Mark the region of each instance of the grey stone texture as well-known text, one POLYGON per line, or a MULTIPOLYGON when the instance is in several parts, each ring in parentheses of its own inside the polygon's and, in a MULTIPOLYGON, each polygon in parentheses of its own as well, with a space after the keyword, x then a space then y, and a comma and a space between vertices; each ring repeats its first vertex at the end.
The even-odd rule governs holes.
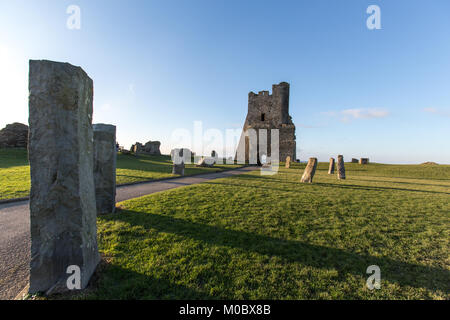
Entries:
POLYGON ((352 158, 351 162, 354 163, 358 163, 359 162, 358 159, 354 158, 352 158))
POLYGON ((5 129, 0 130, 0 148, 26 148, 28 143, 28 132, 29 130, 27 125, 20 123, 14 123, 6 125, 5 129))
POLYGON ((67 268, 72 265, 80 266, 81 272, 81 287, 85 288, 100 259, 97 244, 96 207, 93 171, 93 136, 92 123, 93 101, 93 82, 81 68, 65 63, 31 60, 29 64, 29 158, 31 174, 30 208, 31 240, 30 282, 29 293, 48 292, 58 286, 67 289, 65 285, 68 277, 67 268))
POLYGON ((94 144, 94 177, 96 200, 97 210, 97 214, 102 214, 113 213, 115 210, 116 182, 116 164, 117 160, 116 143, 116 128, 114 125, 102 124, 93 124, 94 144))
POLYGON ((328 174, 334 174, 335 168, 335 160, 334 158, 330 158, 330 160, 328 174))
POLYGON ((364 165, 370 164, 369 163, 369 159, 367 158, 362 158, 359 160, 359 164, 364 165))
POLYGON ((190 158, 190 154, 190 150, 187 149, 189 152, 186 152, 185 149, 176 149, 175 149, 171 151, 173 166, 172 174, 176 174, 179 175, 184 176, 185 166, 185 158, 188 154, 190 158))
MULTIPOLYGON (((245 161, 248 162, 251 160, 249 153, 251 148, 248 133, 248 129, 255 129, 258 142, 256 147, 259 161, 263 153, 273 158, 271 154, 271 129, 279 129, 279 156, 278 160, 281 161, 290 155, 291 159, 296 159, 296 145, 295 126, 289 113, 289 102, 290 86, 286 81, 272 87, 272 95, 267 91, 262 91, 257 94, 250 92, 248 98, 248 113, 244 125, 242 134, 238 146, 238 150, 245 152, 245 161), (259 132, 262 128, 267 130, 267 153, 263 150, 259 150, 259 132)), ((239 159, 238 154, 235 158, 239 159)))
POLYGON ((149 141, 144 145, 138 142, 132 146, 131 150, 129 150, 137 155, 141 154, 148 155, 161 155, 160 149, 161 143, 158 141, 149 141))
POLYGON ((337 170, 338 178, 339 180, 344 179, 346 179, 345 171, 344 160, 343 155, 339 155, 338 157, 337 164, 337 170))
POLYGON ((306 183, 312 183, 313 181, 313 177, 314 177, 318 162, 317 158, 310 158, 302 176, 301 181, 301 182, 306 183))
POLYGON ((285 162, 285 166, 286 168, 290 168, 291 158, 290 156, 287 156, 285 162))

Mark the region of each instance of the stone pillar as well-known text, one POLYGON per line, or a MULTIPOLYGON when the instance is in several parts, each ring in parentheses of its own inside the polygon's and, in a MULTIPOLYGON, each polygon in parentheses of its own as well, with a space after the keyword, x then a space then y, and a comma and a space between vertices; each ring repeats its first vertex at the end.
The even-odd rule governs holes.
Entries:
POLYGON ((354 158, 352 158, 351 162, 354 163, 358 163, 359 162, 358 159, 354 158))
POLYGON ((116 143, 116 128, 114 125, 102 124, 93 124, 94 144, 94 178, 96 197, 97 213, 102 214, 113 213, 115 210, 116 182, 116 162, 117 154, 115 145, 116 143))
POLYGON ((329 167, 328 174, 334 174, 335 168, 335 160, 334 158, 330 158, 330 162, 329 167))
POLYGON ((172 174, 177 174, 183 176, 184 176, 185 165, 184 158, 184 150, 182 149, 175 149, 175 151, 173 151, 173 167, 172 174))
POLYGON ((338 177, 339 181, 340 179, 344 179, 346 178, 345 174, 345 170, 344 161, 343 155, 339 155, 338 158, 337 165, 338 177))
POLYGON ((81 288, 85 288, 96 267, 100 260, 97 244, 96 207, 93 171, 93 136, 92 123, 93 101, 93 82, 81 68, 65 63, 31 60, 29 68, 29 156, 31 179, 30 204, 31 246, 30 281, 29 293, 46 292, 53 292, 57 289, 63 291, 68 290, 66 283, 70 274, 66 273, 70 265, 80 267, 80 280, 81 288))
POLYGON ((312 183, 315 173, 317 166, 317 158, 310 158, 303 174, 301 181, 302 182, 312 183))
POLYGON ((291 158, 292 157, 288 156, 287 155, 285 163, 285 167, 289 169, 290 167, 291 158))

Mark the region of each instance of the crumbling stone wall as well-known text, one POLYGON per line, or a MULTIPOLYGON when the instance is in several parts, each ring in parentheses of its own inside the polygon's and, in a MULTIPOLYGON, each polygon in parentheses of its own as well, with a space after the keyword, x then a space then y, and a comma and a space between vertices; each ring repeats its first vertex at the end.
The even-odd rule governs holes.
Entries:
POLYGON ((271 155, 271 129, 279 129, 279 160, 284 161, 288 155, 292 159, 296 159, 296 145, 295 126, 289 113, 289 97, 290 87, 288 83, 283 82, 277 85, 273 85, 271 94, 267 91, 261 91, 257 94, 250 92, 248 99, 248 113, 244 124, 243 131, 239 144, 238 150, 245 150, 245 160, 249 161, 250 158, 249 153, 250 149, 249 146, 248 129, 255 129, 259 146, 259 130, 263 129, 267 129, 267 153, 257 147, 258 159, 261 159, 262 155, 265 154, 270 157, 271 155))

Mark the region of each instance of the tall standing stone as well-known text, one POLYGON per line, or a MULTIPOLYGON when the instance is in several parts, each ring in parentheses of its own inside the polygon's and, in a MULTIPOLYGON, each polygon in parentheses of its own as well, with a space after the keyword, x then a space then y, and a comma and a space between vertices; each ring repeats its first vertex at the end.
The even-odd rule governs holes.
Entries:
POLYGON ((337 164, 338 178, 339 180, 344 179, 346 178, 345 174, 345 170, 344 161, 343 155, 339 155, 338 157, 337 164))
POLYGON ((97 213, 102 214, 113 213, 115 209, 116 183, 116 160, 117 156, 116 147, 116 128, 114 125, 102 124, 93 124, 94 144, 94 178, 96 197, 97 213))
POLYGON ((330 162, 329 167, 328 174, 334 174, 335 168, 335 160, 334 158, 330 158, 330 162))
POLYGON ((66 283, 70 274, 66 273, 70 265, 80 267, 81 274, 80 283, 82 289, 86 286, 100 259, 97 244, 97 233, 96 220, 97 216, 93 170, 93 138, 92 123, 93 101, 93 82, 81 68, 65 63, 31 60, 29 74, 29 157, 31 176, 30 209, 31 235, 30 293, 54 291, 56 287, 67 291, 66 283))
POLYGON ((285 163, 285 167, 289 169, 290 168, 291 158, 292 157, 288 156, 287 155, 285 163))
POLYGON ((317 162, 318 164, 317 158, 310 158, 303 174, 302 179, 301 177, 301 182, 306 183, 312 183, 315 173, 317 166, 317 162))

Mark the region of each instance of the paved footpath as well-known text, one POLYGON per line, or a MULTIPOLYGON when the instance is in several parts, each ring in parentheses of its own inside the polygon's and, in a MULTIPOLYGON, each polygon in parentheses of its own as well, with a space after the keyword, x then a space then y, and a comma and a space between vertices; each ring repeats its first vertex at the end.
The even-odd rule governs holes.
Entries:
MULTIPOLYGON (((22 289, 27 285, 29 273, 30 249, 30 235, 29 206, 28 201, 19 202, 0 205, 0 300, 5 299, 12 299, 17 296, 22 289)), ((241 174, 258 169, 258 167, 246 167, 223 172, 211 173, 143 183, 133 185, 117 187, 116 201, 119 202, 166 190, 200 183, 215 179, 227 177, 241 174)))

